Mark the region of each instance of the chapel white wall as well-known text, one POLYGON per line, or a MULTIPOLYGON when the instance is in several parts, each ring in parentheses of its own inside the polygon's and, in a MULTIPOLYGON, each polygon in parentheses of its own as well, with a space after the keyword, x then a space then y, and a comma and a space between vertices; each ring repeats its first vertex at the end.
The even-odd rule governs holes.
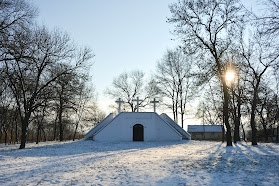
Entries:
POLYGON ((116 116, 116 118, 110 122, 107 126, 94 136, 94 141, 133 141, 133 126, 136 124, 140 124, 144 126, 144 141, 173 141, 182 140, 182 136, 170 126, 160 118, 160 116, 155 113, 144 113, 122 113, 116 116))

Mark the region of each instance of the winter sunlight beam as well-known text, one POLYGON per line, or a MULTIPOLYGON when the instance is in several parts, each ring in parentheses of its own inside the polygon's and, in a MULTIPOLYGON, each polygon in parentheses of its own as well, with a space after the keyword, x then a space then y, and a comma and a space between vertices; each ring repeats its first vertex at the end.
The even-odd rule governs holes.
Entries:
POLYGON ((226 80, 228 83, 232 83, 234 81, 235 77, 235 72, 232 70, 228 70, 225 75, 226 80))

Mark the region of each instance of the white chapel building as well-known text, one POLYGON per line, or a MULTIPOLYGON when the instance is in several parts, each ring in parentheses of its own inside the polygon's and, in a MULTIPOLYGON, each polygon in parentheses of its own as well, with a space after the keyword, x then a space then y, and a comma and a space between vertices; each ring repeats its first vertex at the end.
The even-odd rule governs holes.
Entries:
POLYGON ((182 128, 167 115, 165 114, 158 115, 155 111, 155 102, 154 105, 154 112, 120 112, 121 101, 119 103, 119 114, 115 116, 111 113, 93 128, 85 135, 85 139, 89 140, 100 141, 163 141, 167 141, 190 140, 192 136, 182 128))

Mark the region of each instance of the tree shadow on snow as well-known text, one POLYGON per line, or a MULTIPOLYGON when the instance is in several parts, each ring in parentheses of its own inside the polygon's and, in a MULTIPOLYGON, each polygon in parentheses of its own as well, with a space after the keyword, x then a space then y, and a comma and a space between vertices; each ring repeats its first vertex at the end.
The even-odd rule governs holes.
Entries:
POLYGON ((53 144, 50 141, 50 145, 48 142, 42 142, 38 144, 31 143, 27 143, 25 149, 18 149, 19 145, 15 145, 12 147, 4 148, 6 147, 0 148, 0 155, 10 156, 15 157, 38 157, 59 156, 67 156, 72 155, 70 156, 76 155, 78 156, 83 154, 98 153, 102 152, 125 151, 135 151, 154 148, 159 147, 168 148, 174 145, 184 144, 188 143, 188 140, 165 142, 99 142, 88 140, 78 140, 80 141, 57 142, 53 144))
POLYGON ((196 142, 196 144, 201 146, 202 148, 196 151, 194 157, 191 156, 187 157, 181 157, 181 160, 177 159, 169 163, 175 167, 173 174, 175 174, 177 178, 184 180, 185 185, 187 185, 187 180, 191 179, 190 183, 197 183, 197 185, 239 185, 262 185, 271 184, 278 185, 279 183, 278 179, 272 179, 275 177, 279 178, 279 147, 274 144, 260 144, 256 147, 244 142, 237 143, 230 147, 226 147, 225 143, 196 142), (176 168, 179 167, 179 170, 176 168))
MULTIPOLYGON (((218 174, 212 174, 211 183, 208 185, 219 183, 226 184, 241 185, 245 184, 258 185, 269 183, 270 185, 270 177, 266 175, 275 173, 277 177, 279 174, 274 170, 279 170, 278 161, 279 163, 279 149, 272 148, 272 146, 264 144, 264 145, 253 146, 247 143, 243 142, 239 142, 230 147, 223 147, 226 149, 214 155, 211 156, 218 162, 214 164, 209 163, 211 171, 218 174)), ((211 161, 210 157, 207 161, 211 161)))

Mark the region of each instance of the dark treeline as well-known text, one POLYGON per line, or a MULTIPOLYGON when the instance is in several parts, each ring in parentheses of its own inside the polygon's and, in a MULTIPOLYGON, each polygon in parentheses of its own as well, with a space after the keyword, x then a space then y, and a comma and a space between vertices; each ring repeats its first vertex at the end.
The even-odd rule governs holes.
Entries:
POLYGON ((67 34, 57 29, 50 30, 43 26, 36 25, 34 20, 38 10, 24 0, 0 0, 0 98, 0 142, 9 143, 21 143, 20 148, 24 148, 27 141, 38 142, 44 140, 63 140, 80 138, 84 128, 89 122, 96 123, 103 117, 103 113, 99 112, 94 99, 94 89, 89 84, 89 72, 91 64, 90 59, 94 56, 91 50, 85 47, 78 47, 67 34))

